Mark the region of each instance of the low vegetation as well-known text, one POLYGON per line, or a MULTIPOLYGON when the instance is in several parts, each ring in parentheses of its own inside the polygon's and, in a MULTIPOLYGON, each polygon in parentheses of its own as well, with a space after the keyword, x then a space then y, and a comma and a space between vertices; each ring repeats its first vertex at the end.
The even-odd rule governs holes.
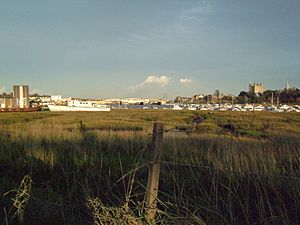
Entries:
POLYGON ((48 112, 30 113, 0 113, 0 224, 162 224, 205 224, 209 225, 228 224, 295 224, 300 224, 300 113, 239 112, 212 112, 153 110, 116 110, 111 112, 89 113, 52 113, 48 112), (149 162, 148 158, 153 123, 157 121, 161 122, 165 125, 163 154, 162 156, 157 217, 155 221, 148 221, 144 202, 149 162))

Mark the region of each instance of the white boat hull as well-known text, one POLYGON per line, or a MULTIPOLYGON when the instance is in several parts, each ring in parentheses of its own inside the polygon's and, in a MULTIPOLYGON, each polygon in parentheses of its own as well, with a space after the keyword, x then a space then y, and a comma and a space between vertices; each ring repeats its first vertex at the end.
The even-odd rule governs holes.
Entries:
POLYGON ((112 109, 108 107, 85 107, 69 106, 53 105, 48 105, 49 110, 53 112, 64 111, 82 111, 86 112, 90 111, 92 112, 105 111, 109 111, 112 109))

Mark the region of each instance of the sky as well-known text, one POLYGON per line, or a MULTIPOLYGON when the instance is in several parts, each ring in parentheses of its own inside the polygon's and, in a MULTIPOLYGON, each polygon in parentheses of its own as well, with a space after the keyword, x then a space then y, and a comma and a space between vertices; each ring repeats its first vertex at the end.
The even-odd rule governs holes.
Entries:
POLYGON ((13 84, 29 84, 31 93, 37 92, 41 94, 60 94, 66 97, 103 98, 143 97, 170 98, 205 93, 213 93, 216 89, 225 94, 237 94, 242 90, 247 90, 248 82, 262 82, 266 89, 283 89, 287 80, 292 87, 300 87, 300 0, 150 0, 0 0, 0 92, 11 92, 13 84))

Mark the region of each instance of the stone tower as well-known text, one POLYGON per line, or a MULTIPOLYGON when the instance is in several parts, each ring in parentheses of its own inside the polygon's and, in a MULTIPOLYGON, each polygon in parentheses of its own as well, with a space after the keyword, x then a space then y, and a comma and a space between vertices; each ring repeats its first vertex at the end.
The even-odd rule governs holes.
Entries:
POLYGON ((261 83, 251 83, 250 81, 249 86, 249 94, 263 94, 264 90, 263 84, 261 83))

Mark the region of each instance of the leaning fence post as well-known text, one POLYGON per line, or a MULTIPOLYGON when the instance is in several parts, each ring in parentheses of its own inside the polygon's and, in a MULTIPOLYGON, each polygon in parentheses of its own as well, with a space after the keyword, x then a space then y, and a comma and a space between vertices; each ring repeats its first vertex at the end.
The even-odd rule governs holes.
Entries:
POLYGON ((151 147, 150 152, 150 163, 148 175, 147 191, 146 196, 147 217, 149 221, 153 221, 155 219, 155 215, 157 203, 158 189, 159 182, 160 168, 160 164, 161 154, 163 142, 163 124, 161 123, 154 123, 153 130, 153 134, 151 147))

